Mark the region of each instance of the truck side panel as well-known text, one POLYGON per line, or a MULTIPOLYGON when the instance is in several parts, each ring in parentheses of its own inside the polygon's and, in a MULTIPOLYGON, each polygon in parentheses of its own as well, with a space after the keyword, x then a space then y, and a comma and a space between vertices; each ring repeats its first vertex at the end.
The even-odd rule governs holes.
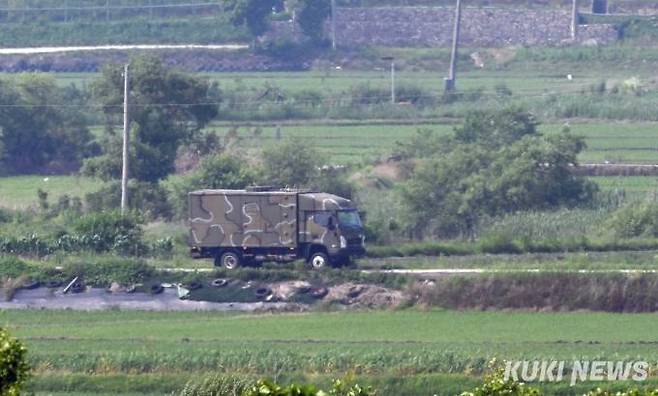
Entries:
POLYGON ((297 224, 297 211, 296 196, 292 194, 225 194, 214 193, 210 194, 189 194, 191 232, 190 239, 192 246, 205 247, 247 247, 251 248, 272 247, 281 247, 290 248, 298 246, 295 236, 297 224))

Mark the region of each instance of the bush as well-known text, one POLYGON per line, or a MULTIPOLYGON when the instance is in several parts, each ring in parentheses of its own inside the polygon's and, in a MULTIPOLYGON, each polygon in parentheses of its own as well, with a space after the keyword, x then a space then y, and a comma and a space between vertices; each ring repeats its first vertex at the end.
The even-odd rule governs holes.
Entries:
POLYGON ((363 387, 349 380, 345 381, 341 380, 335 380, 330 391, 326 392, 318 389, 315 385, 305 384, 303 385, 293 384, 286 386, 282 386, 267 380, 259 380, 256 384, 247 389, 242 396, 309 396, 324 395, 347 396, 373 396, 377 393, 370 387, 363 387))
POLYGON ((250 185, 255 183, 258 177, 257 172, 253 169, 248 167, 243 160, 235 156, 224 154, 216 154, 204 158, 200 164, 199 168, 175 182, 170 187, 172 196, 171 201, 177 215, 182 218, 187 216, 187 194, 192 191, 202 189, 242 189, 250 185))
POLYGON ((515 382, 511 379, 506 381, 504 379, 504 369, 501 368, 496 370, 491 374, 485 377, 484 384, 471 392, 463 392, 461 396, 539 396, 542 394, 538 389, 530 387, 525 384, 515 382))
POLYGON ((178 396, 240 396, 251 383, 251 382, 239 377, 220 375, 211 375, 199 379, 195 379, 188 382, 178 396))
MULTIPOLYGON (((133 210, 138 211, 151 219, 161 218, 166 219, 171 219, 173 215, 173 211, 172 206, 167 198, 167 193, 165 189, 158 184, 131 180, 128 185, 128 206, 133 210)), ((90 212, 96 212, 119 209, 121 202, 121 186, 120 182, 110 182, 96 192, 88 193, 85 197, 86 204, 90 212)))
POLYGON ((65 265, 62 271, 62 277, 65 279, 71 279, 75 277, 82 277, 88 285, 98 287, 109 287, 113 281, 123 285, 130 285, 144 282, 154 276, 156 271, 143 260, 126 259, 120 258, 110 257, 108 258, 101 258, 70 263, 65 265))
POLYGON ((300 140, 288 140, 266 149, 263 153, 263 164, 266 183, 281 186, 297 187, 306 186, 315 181, 320 172, 320 167, 323 163, 325 159, 316 149, 300 140))
POLYGON ((33 270, 33 268, 23 261, 16 257, 12 256, 0 256, 0 278, 15 278, 31 273, 33 270))
POLYGON ((145 247, 142 241, 143 232, 140 225, 141 220, 132 215, 127 216, 123 216, 118 212, 115 211, 111 212, 103 212, 86 215, 75 222, 73 226, 74 231, 84 236, 91 237, 90 247, 97 252, 102 252, 113 251, 124 254, 139 254, 145 252, 145 247))
POLYGON ((21 389, 28 377, 29 373, 29 367, 26 362, 26 357, 27 351, 23 344, 17 340, 10 337, 5 330, 0 328, 0 395, 7 396, 19 396, 21 389))
POLYGON ((609 221, 607 229, 611 229, 615 236, 619 238, 650 237, 658 237, 658 202, 654 201, 648 201, 639 205, 635 203, 630 204, 616 211, 609 221))

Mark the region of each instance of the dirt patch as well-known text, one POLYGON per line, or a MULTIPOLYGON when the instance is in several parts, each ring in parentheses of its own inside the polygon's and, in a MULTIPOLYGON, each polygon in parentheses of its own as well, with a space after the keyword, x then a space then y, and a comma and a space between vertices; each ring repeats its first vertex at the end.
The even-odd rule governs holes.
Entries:
POLYGON ((398 306, 403 300, 404 296, 402 292, 397 290, 393 290, 378 286, 363 284, 346 283, 341 285, 331 287, 324 301, 338 303, 355 308, 385 308, 398 306))

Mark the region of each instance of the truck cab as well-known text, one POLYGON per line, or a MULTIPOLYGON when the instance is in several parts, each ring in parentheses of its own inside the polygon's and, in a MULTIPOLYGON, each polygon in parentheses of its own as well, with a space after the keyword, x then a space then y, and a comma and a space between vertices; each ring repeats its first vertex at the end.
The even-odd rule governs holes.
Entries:
POLYGON ((193 258, 213 258, 216 265, 231 269, 244 265, 266 262, 288 262, 303 258, 314 268, 321 268, 331 265, 337 266, 348 263, 350 258, 361 256, 365 253, 365 234, 357 209, 350 200, 331 194, 307 191, 250 189, 244 190, 202 190, 189 193, 190 250, 193 258))

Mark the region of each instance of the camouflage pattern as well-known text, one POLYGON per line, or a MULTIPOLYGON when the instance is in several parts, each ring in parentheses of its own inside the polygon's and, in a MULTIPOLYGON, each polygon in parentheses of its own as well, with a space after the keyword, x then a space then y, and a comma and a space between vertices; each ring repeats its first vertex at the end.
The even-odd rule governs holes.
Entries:
POLYGON ((340 244, 339 234, 336 230, 330 230, 326 223, 329 218, 337 227, 337 219, 333 213, 337 210, 354 209, 351 201, 345 199, 334 195, 323 193, 308 193, 304 194, 300 194, 300 211, 305 215, 300 225, 299 238, 299 242, 318 244, 323 245, 330 249, 334 249, 339 248, 340 244))
POLYGON ((339 243, 337 232, 329 230, 327 222, 317 221, 332 217, 333 224, 337 224, 335 217, 331 215, 331 211, 354 208, 350 201, 330 194, 318 193, 303 193, 283 191, 259 192, 249 192, 242 190, 201 190, 189 194, 190 245, 200 247, 275 247, 294 248, 298 246, 298 242, 319 243, 330 247, 339 243))

